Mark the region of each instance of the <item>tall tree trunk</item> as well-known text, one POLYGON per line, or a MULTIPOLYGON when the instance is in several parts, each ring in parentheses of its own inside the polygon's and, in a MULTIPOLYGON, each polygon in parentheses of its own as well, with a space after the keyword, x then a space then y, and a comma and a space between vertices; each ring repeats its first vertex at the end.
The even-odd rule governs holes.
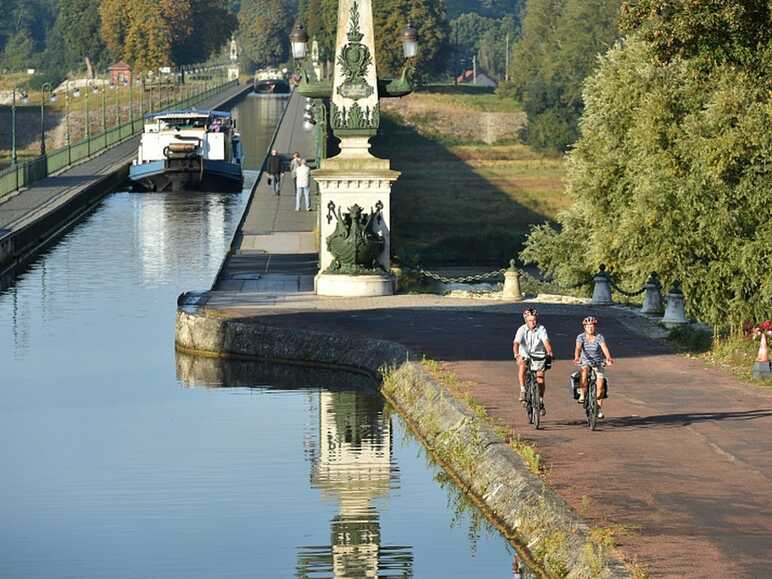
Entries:
POLYGON ((93 71, 93 67, 89 57, 87 56, 84 58, 87 70, 87 76, 89 79, 93 79, 94 77, 93 71))

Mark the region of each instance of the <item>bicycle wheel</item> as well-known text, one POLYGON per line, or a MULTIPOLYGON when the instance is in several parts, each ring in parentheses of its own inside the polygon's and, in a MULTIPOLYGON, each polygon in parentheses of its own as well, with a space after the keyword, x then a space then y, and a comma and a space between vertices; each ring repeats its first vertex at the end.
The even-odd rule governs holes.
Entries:
POLYGON ((530 397, 532 401, 531 408, 532 406, 532 422, 536 430, 540 429, 541 406, 541 400, 538 383, 535 377, 531 373, 531 383, 530 381, 531 392, 530 397))
POLYGON ((598 419, 598 406, 596 386, 593 382, 588 388, 588 422, 590 429, 595 431, 598 419))
POLYGON ((525 394, 525 400, 526 402, 524 407, 529 424, 533 424, 532 413, 533 401, 531 392, 532 392, 531 384, 532 380, 532 376, 529 371, 526 375, 525 394))

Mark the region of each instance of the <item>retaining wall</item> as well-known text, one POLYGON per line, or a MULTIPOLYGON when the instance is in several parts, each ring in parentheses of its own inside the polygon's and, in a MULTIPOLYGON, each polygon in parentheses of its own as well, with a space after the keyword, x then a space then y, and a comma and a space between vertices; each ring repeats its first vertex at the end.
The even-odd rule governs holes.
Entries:
POLYGON ((522 459, 485 421, 456 399, 416 362, 412 353, 402 345, 382 340, 305 330, 300 328, 279 328, 266 323, 218 317, 193 307, 178 309, 176 323, 176 347, 180 352, 205 356, 250 359, 340 368, 369 376, 381 386, 381 392, 395 406, 436 458, 509 538, 522 545, 529 555, 552 576, 579 578, 600 577, 619 578, 632 576, 625 566, 601 544, 593 540, 587 526, 569 506, 538 477, 532 474, 522 459))

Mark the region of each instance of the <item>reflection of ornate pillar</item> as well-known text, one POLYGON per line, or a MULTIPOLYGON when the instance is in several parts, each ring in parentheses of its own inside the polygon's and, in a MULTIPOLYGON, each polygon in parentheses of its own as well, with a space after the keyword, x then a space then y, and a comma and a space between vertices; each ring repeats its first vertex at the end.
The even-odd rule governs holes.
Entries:
POLYGON ((238 61, 239 57, 238 46, 235 36, 232 36, 230 41, 229 54, 230 63, 228 67, 228 81, 239 80, 240 72, 240 67, 238 61))
POLYGON ((322 210, 329 210, 328 218, 321 221, 321 239, 320 272, 316 280, 316 292, 321 295, 355 296, 386 295, 393 293, 393 282, 390 272, 390 201, 391 184, 399 177, 399 172, 391 170, 389 160, 375 158, 369 153, 370 138, 376 134, 380 123, 379 93, 374 54, 375 48, 372 9, 372 0, 339 0, 336 54, 329 118, 333 132, 340 140, 340 155, 322 161, 320 169, 314 171, 313 176, 318 183, 322 210))
POLYGON ((319 449, 313 462, 311 484, 320 489, 324 495, 336 498, 340 505, 340 513, 332 521, 330 546, 303 548, 298 557, 298 577, 309 577, 323 570, 328 573, 331 568, 334 578, 378 577, 378 569, 386 565, 393 572, 399 571, 404 579, 412 576, 412 555, 408 547, 381 547, 380 526, 377 512, 370 504, 374 498, 386 496, 398 477, 391 460, 392 443, 390 419, 383 413, 383 403, 378 397, 358 392, 322 392, 320 396, 319 449))

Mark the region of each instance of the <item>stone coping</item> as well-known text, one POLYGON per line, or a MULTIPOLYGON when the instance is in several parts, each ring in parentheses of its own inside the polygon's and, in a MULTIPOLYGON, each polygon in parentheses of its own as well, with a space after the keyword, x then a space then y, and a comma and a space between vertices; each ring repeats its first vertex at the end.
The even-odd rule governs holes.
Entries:
POLYGON ((248 321, 224 317, 202 309, 181 307, 176 313, 176 347, 180 352, 202 356, 256 360, 336 368, 366 375, 380 385, 382 394, 394 405, 433 455, 492 520, 551 576, 576 578, 585 577, 623 578, 632 576, 621 560, 593 540, 589 528, 565 502, 537 476, 533 475, 518 454, 484 421, 427 373, 408 348, 390 341, 270 325, 270 316, 248 321))

